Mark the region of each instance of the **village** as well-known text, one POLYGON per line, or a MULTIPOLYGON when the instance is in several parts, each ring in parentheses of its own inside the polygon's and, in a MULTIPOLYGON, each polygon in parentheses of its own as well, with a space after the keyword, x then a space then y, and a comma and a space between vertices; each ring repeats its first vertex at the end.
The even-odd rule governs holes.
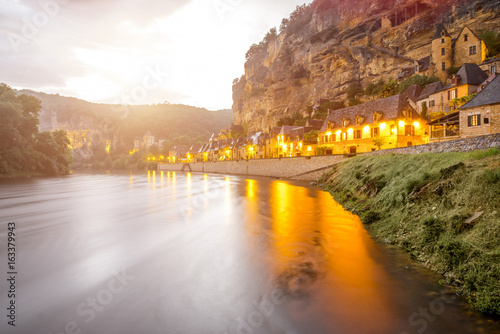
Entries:
MULTIPOLYGON (((500 133, 500 81, 499 74, 500 58, 485 58, 488 52, 484 42, 466 25, 454 39, 443 25, 439 25, 431 42, 431 55, 414 62, 414 66, 402 68, 397 77, 398 81, 417 75, 436 76, 440 80, 423 87, 414 84, 401 94, 381 98, 341 109, 329 110, 325 120, 308 118, 303 126, 284 125, 272 127, 269 131, 246 134, 243 125, 236 125, 213 134, 205 145, 178 145, 170 148, 168 156, 149 154, 147 160, 162 163, 197 162, 279 158, 321 155, 342 155, 351 156, 372 151, 412 146, 457 139, 500 133), (449 74, 452 67, 458 68, 455 74, 449 74)), ((136 140, 133 152, 155 145, 163 147, 164 141, 156 141, 150 132, 141 139, 136 140)), ((312 115, 331 100, 320 98, 313 104, 312 115)))

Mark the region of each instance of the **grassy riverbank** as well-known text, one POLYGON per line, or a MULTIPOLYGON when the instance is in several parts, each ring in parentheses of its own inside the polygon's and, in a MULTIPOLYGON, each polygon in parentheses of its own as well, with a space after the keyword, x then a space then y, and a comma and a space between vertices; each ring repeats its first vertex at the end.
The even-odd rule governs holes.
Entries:
POLYGON ((357 157, 339 165, 321 178, 318 182, 319 186, 328 191, 347 209, 359 215, 373 237, 381 242, 395 245, 408 252, 412 258, 444 276, 443 282, 454 284, 459 292, 466 296, 472 305, 486 314, 500 316, 500 149, 489 150, 464 153, 432 153, 416 155, 392 155, 373 157, 357 157))

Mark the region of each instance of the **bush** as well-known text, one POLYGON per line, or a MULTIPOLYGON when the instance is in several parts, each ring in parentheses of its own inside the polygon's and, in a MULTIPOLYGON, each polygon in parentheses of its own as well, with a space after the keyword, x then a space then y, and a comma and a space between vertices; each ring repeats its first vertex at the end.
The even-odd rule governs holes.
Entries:
POLYGON ((454 268, 458 267, 467 257, 468 252, 463 244, 457 241, 453 241, 448 243, 444 242, 438 245, 438 253, 445 265, 448 270, 452 270, 454 268))
POLYGON ((378 221, 382 218, 380 214, 380 213, 377 212, 373 210, 369 210, 364 214, 362 218, 362 222, 367 225, 370 225, 378 221))
POLYGON ((423 241, 426 243, 432 242, 437 240, 443 231, 442 225, 441 221, 436 218, 432 217, 428 218, 423 221, 424 231, 424 236, 423 241))

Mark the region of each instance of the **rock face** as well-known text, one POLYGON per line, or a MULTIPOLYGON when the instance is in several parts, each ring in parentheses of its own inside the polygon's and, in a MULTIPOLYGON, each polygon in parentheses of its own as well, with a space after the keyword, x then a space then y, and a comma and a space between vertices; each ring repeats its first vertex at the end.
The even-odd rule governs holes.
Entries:
POLYGON ((299 29, 286 29, 268 42, 264 49, 250 57, 245 65, 245 74, 233 86, 233 108, 235 124, 246 125, 249 131, 267 131, 284 115, 298 112, 305 115, 307 108, 320 98, 335 100, 343 99, 348 85, 352 82, 358 81, 364 86, 381 78, 386 80, 397 75, 403 67, 412 66, 416 60, 430 55, 432 39, 437 25, 442 22, 454 39, 465 25, 476 31, 480 29, 497 30, 500 25, 500 0, 479 0, 473 1, 451 0, 316 0, 302 15, 299 29))

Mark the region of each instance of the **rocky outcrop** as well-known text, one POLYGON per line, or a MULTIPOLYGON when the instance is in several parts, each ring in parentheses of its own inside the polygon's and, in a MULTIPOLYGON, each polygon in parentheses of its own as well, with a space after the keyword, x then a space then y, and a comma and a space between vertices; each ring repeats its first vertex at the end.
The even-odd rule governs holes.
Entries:
POLYGON ((235 123, 248 126, 249 131, 266 131, 284 115, 299 112, 305 115, 307 107, 320 97, 332 100, 344 98, 346 89, 351 82, 358 81, 364 86, 370 82, 397 76, 402 67, 413 66, 413 61, 430 55, 431 42, 437 23, 444 23, 451 35, 455 37, 463 26, 467 25, 474 29, 485 29, 496 30, 500 24, 500 0, 480 0, 473 1, 451 0, 447 1, 437 0, 316 0, 304 12, 299 30, 286 29, 268 42, 266 48, 248 59, 245 65, 245 74, 233 86, 233 107, 235 123))

